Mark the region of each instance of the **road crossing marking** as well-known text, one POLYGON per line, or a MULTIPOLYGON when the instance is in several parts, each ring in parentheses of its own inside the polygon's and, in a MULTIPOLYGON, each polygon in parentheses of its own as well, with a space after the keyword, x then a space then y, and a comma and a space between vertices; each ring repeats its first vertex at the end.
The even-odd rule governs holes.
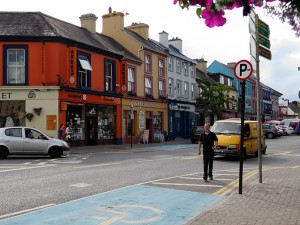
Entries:
POLYGON ((14 168, 5 170, 0 170, 0 173, 7 172, 22 170, 32 169, 43 168, 52 166, 56 166, 53 164, 52 165, 50 164, 46 165, 42 165, 44 166, 40 165, 27 167, 14 168))

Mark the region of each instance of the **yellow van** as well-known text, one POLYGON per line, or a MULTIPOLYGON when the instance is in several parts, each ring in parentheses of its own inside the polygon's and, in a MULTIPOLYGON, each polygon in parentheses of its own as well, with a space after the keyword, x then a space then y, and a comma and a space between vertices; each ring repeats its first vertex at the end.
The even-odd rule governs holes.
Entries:
MULTIPOLYGON (((227 119, 223 120, 216 121, 212 127, 211 126, 211 131, 217 135, 218 139, 218 148, 214 150, 215 155, 230 156, 240 156, 240 143, 241 119, 227 119)), ((244 154, 243 156, 245 159, 248 154, 253 154, 258 155, 258 132, 257 121, 253 121, 245 120, 244 123, 244 154)), ((261 128, 261 144, 262 154, 265 154, 267 146, 265 145, 265 141, 262 126, 261 128)))

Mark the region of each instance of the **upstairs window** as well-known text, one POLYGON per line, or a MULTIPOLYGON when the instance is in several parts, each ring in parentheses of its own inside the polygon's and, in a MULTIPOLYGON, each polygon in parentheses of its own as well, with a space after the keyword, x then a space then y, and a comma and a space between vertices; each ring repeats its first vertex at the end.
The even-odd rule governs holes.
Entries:
POLYGON ((147 95, 151 95, 152 93, 152 82, 151 78, 147 77, 145 79, 145 92, 147 95))
POLYGON ((194 75, 194 66, 190 66, 190 73, 191 77, 194 77, 195 73, 194 75))
POLYGON ((4 75, 3 79, 5 85, 27 85, 28 83, 27 75, 28 61, 28 47, 25 45, 4 45, 3 49, 4 53, 3 75, 4 75))
POLYGON ((159 62, 159 76, 164 76, 164 68, 165 70, 164 64, 164 60, 160 59, 159 62))
POLYGON ((145 56, 145 72, 147 73, 151 73, 151 56, 147 54, 145 56))
POLYGON ((78 87, 83 88, 89 88, 91 87, 90 82, 91 73, 92 69, 90 62, 90 56, 87 54, 83 53, 79 53, 78 56, 78 62, 79 60, 78 67, 78 77, 77 79, 78 87))
POLYGON ((159 96, 165 96, 165 82, 163 80, 159 80, 159 96))
POLYGON ((176 84, 176 90, 177 96, 181 96, 181 81, 177 81, 176 84))
POLYGON ((177 73, 181 73, 181 67, 180 60, 177 59, 176 62, 176 71, 177 73))
POLYGON ((173 78, 169 78, 168 81, 168 93, 171 95, 175 94, 174 93, 174 79, 173 78))
POLYGON ((169 71, 173 71, 174 70, 173 66, 174 67, 173 63, 173 59, 174 58, 170 57, 168 59, 168 69, 169 71))
POLYGON ((133 68, 128 67, 128 91, 136 93, 135 92, 135 69, 133 68))
POLYGON ((184 75, 188 75, 188 68, 187 63, 183 63, 183 67, 184 75))
POLYGON ((191 87, 191 98, 194 99, 195 99, 195 84, 192 84, 191 87))
POLYGON ((220 83, 223 84, 224 84, 224 76, 220 75, 220 83))
POLYGON ((184 82, 184 95, 185 97, 189 97, 189 83, 188 82, 184 82))
POLYGON ((115 67, 115 63, 114 61, 105 59, 105 91, 108 92, 114 92, 115 90, 115 75, 116 71, 115 67))

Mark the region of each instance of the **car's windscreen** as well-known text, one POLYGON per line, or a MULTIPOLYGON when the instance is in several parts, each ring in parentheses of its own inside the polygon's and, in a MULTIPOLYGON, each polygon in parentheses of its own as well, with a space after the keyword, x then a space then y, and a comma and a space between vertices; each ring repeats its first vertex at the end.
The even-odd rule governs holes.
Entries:
POLYGON ((211 131, 217 134, 240 134, 241 128, 241 124, 235 123, 213 123, 215 124, 211 127, 211 131))

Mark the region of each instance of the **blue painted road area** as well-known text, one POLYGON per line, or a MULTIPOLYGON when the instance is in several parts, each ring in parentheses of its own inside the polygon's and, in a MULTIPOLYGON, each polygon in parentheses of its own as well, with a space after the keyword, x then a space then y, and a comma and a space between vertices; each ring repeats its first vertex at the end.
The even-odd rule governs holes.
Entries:
POLYGON ((142 149, 151 150, 175 150, 185 148, 198 148, 198 145, 194 144, 181 144, 177 145, 168 145, 156 146, 146 147, 142 149))
POLYGON ((216 195, 193 192, 142 185, 135 185, 104 193, 87 197, 33 212, 6 219, 0 221, 0 225, 111 225, 145 224, 150 225, 181 225, 185 224, 202 212, 216 205, 223 197, 216 195))

